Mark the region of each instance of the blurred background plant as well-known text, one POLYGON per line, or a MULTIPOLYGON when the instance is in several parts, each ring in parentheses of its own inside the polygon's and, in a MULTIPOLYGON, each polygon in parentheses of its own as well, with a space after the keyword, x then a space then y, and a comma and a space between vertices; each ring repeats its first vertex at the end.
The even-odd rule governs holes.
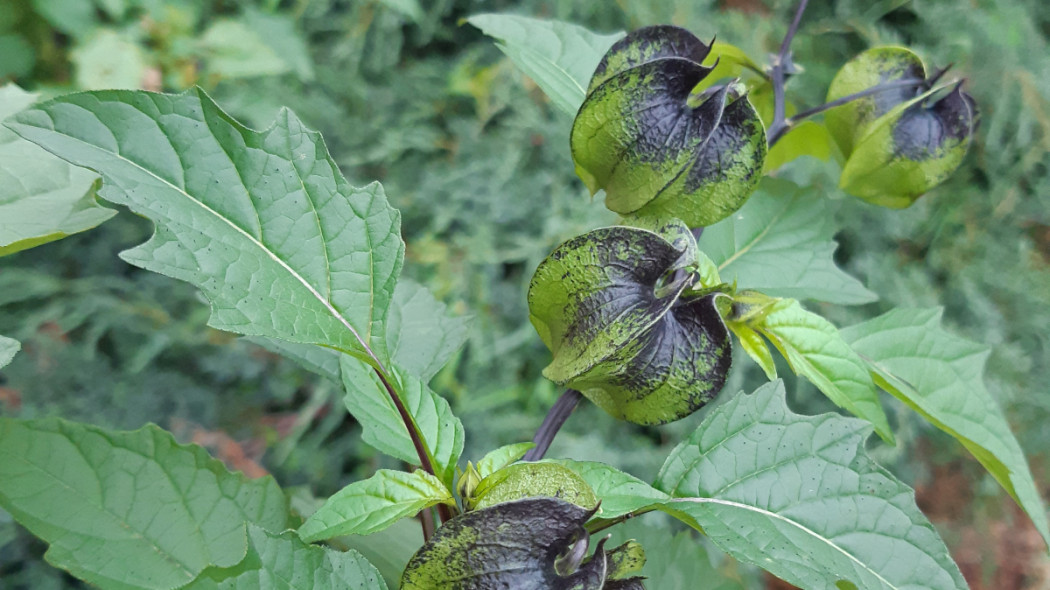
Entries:
MULTIPOLYGON (((0 4, 0 78, 46 96, 75 90, 120 87, 178 92, 198 83, 236 117, 263 128, 284 105, 321 131, 348 178, 356 185, 379 179, 403 217, 407 275, 424 283, 457 311, 474 316, 468 345, 434 381, 466 426, 468 459, 502 444, 528 440, 559 392, 539 374, 549 355, 528 322, 525 292, 535 266, 562 240, 615 219, 575 178, 567 142, 572 119, 561 113, 479 31, 460 22, 472 13, 505 11, 570 21, 603 33, 668 22, 737 45, 759 64, 777 47, 793 11, 793 0, 731 0, 700 2, 510 0, 7 0, 0 4)), ((788 83, 789 99, 804 107, 821 103, 833 75, 847 59, 874 44, 906 44, 934 66, 952 64, 982 108, 981 126, 961 170, 906 211, 885 210, 846 196, 836 188, 837 165, 812 158, 799 159, 778 173, 814 181, 839 222, 837 262, 880 296, 879 302, 857 307, 822 306, 819 311, 843 327, 899 306, 945 306, 945 322, 957 333, 990 346, 986 384, 1005 409, 1047 497, 1050 475, 1050 295, 1050 14, 1040 0, 890 0, 837 0, 811 5, 792 50, 805 71, 788 83)), ((17 417, 56 415, 124 429, 155 421, 249 474, 273 472, 284 485, 300 485, 292 504, 304 507, 389 461, 359 442, 359 429, 343 410, 335 387, 242 339, 206 327, 207 308, 191 286, 125 265, 115 254, 148 238, 151 224, 124 211, 98 229, 0 259, 0 333, 22 340, 24 351, 0 376, 0 412, 17 417)), ((885 400, 899 439, 896 448, 873 442, 872 453, 917 490, 919 505, 940 529, 973 589, 1050 588, 1050 562, 1035 530, 991 477, 953 441, 890 399, 885 400)), ((586 403, 554 442, 551 455, 606 461, 650 480, 667 451, 700 423, 703 413, 663 428, 645 428, 617 422, 586 403)), ((726 588, 780 587, 700 543, 683 541, 657 516, 623 532, 669 544, 680 559, 652 559, 651 588, 677 588, 701 575, 726 588)), ((0 513, 0 588, 73 588, 80 584, 42 562, 43 546, 0 513)), ((372 557, 388 577, 415 550, 416 532, 399 527, 371 542, 372 557)), ((796 412, 813 413, 832 410, 825 398, 782 366, 796 412)), ((750 390, 766 380, 754 365, 741 358, 727 388, 750 390)))

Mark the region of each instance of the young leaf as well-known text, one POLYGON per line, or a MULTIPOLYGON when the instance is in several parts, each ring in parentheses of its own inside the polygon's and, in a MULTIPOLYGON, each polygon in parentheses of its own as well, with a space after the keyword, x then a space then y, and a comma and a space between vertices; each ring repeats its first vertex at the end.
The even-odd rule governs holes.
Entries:
POLYGON ((381 530, 403 518, 414 515, 426 508, 439 504, 455 505, 455 501, 443 483, 435 477, 421 470, 410 473, 385 469, 377 471, 371 478, 350 484, 329 498, 321 508, 308 518, 298 530, 299 537, 308 543, 343 535, 364 535, 381 530))
POLYGON ((534 442, 525 442, 523 443, 516 443, 498 448, 486 454, 477 464, 477 470, 480 477, 484 478, 501 469, 521 459, 528 451, 536 446, 534 442))
POLYGON ((508 466, 484 478, 477 486, 473 494, 473 507, 477 509, 485 508, 499 503, 540 496, 557 498, 588 509, 596 508, 599 499, 585 480, 572 470, 556 463, 546 462, 525 462, 508 466))
POLYGON ((602 590, 605 578, 605 559, 593 559, 571 575, 560 575, 555 568, 556 558, 575 544, 582 533, 582 525, 593 512, 570 503, 552 498, 533 498, 499 504, 483 510, 468 512, 445 523, 409 563, 402 577, 401 590, 492 590, 512 588, 519 590, 602 590))
POLYGON ((563 243, 539 265, 530 285, 528 296, 531 322, 555 357, 543 374, 552 381, 578 390, 614 417, 641 424, 661 424, 685 417, 712 399, 722 387, 731 361, 729 335, 713 303, 717 295, 683 295, 687 281, 671 278, 676 270, 696 263, 662 237, 650 231, 626 227, 612 227, 595 230, 563 243))
POLYGON ((585 100, 572 126, 571 149, 577 172, 593 194, 602 188, 606 194, 605 206, 618 213, 681 219, 690 227, 711 225, 736 211, 752 193, 759 179, 766 150, 765 128, 740 86, 732 83, 696 93, 695 88, 712 70, 701 65, 711 48, 684 29, 665 25, 635 30, 612 46, 596 69, 585 100))
POLYGON ((773 296, 815 300, 841 304, 860 304, 875 301, 877 296, 834 264, 833 257, 836 245, 832 238, 836 230, 832 217, 828 213, 826 198, 801 191, 798 186, 787 181, 767 178, 738 213, 717 224, 706 228, 699 241, 700 248, 717 264, 722 278, 729 283, 736 281, 741 288, 758 290, 773 296))
POLYGON ((870 365, 872 374, 877 384, 912 408, 936 426, 959 440, 991 473, 1027 513, 1049 546, 1050 540, 1045 509, 1022 450, 1010 429, 1004 415, 983 384, 983 367, 988 354, 987 348, 946 332, 941 326, 942 309, 897 309, 871 320, 842 330, 842 336, 870 365))
POLYGON ((603 55, 624 34, 599 35, 573 24, 550 20, 542 20, 506 14, 484 14, 468 18, 467 22, 499 41, 498 46, 509 58, 545 92, 555 106, 569 115, 575 115, 585 98, 587 84, 603 55))
MULTIPOLYGON (((69 164, 28 141, 22 139, 8 129, 0 126, 0 256, 59 239, 95 227, 116 214, 115 210, 101 207, 96 203, 97 175, 90 171, 69 164)), ((33 103, 37 95, 24 92, 12 83, 0 88, 0 121, 23 110, 33 103)))
POLYGON ((809 417, 792 413, 786 405, 781 381, 763 386, 750 395, 737 395, 714 410, 691 436, 671 453, 657 477, 656 487, 680 499, 671 501, 668 507, 691 516, 716 545, 737 558, 759 566, 801 588, 928 589, 966 589, 966 583, 935 530, 915 505, 913 491, 873 462, 864 451, 864 441, 870 432, 868 423, 831 414, 809 417))
POLYGON ((390 357, 397 368, 427 382, 442 368, 466 340, 469 318, 450 316, 445 304, 439 301, 424 287, 410 280, 402 279, 397 284, 387 320, 386 331, 390 357))
POLYGON ((357 551, 337 551, 327 548, 304 544, 293 531, 277 535, 255 526, 248 526, 249 550, 243 562, 231 568, 210 568, 183 590, 255 590, 260 589, 315 590, 387 590, 387 586, 377 570, 357 551))
POLYGON ((282 111, 273 127, 258 133, 235 122, 199 89, 178 96, 126 91, 103 91, 68 95, 20 113, 7 124, 23 137, 76 164, 100 171, 105 182, 99 194, 157 222, 156 233, 149 241, 121 255, 132 264, 197 284, 212 304, 211 326, 235 332, 324 345, 366 356, 368 346, 385 362, 384 322, 403 256, 399 213, 390 207, 378 183, 356 189, 347 183, 316 132, 308 130, 289 110, 282 111))
POLYGON ((0 335, 0 368, 7 366, 13 359, 21 347, 21 343, 14 339, 0 335))
MULTIPOLYGON (((399 413, 372 368, 347 355, 342 355, 341 362, 342 380, 347 393, 344 398, 347 409, 362 424, 364 441, 382 452, 411 464, 418 464, 419 459, 412 441, 399 413)), ((454 479, 456 465, 463 449, 464 435, 462 423, 452 412, 447 401, 436 394, 423 381, 409 375, 401 375, 399 393, 426 446, 438 478, 450 488, 454 479)))
POLYGON ((250 480, 240 474, 233 474, 199 447, 178 445, 170 434, 152 425, 130 432, 116 432, 60 420, 21 421, 0 417, 0 505, 20 523, 51 545, 46 555, 49 562, 90 583, 104 587, 166 590, 186 585, 208 566, 229 567, 239 563, 246 555, 245 523, 253 523, 269 530, 283 530, 288 520, 287 502, 272 477, 250 480))
POLYGON ((762 369, 769 380, 777 379, 777 374, 774 360, 766 342, 758 332, 744 322, 728 321, 727 326, 737 338, 742 348, 762 369))
POLYGON ((605 464, 598 462, 566 460, 553 460, 553 462, 563 465, 574 471, 589 484, 601 503, 596 516, 606 519, 610 519, 660 504, 670 499, 668 495, 654 488, 636 477, 605 464))
POLYGON ((755 324, 754 328, 769 338, 786 359, 795 373, 806 377, 835 404, 872 423, 880 437, 891 443, 894 439, 866 364, 846 343, 832 324, 819 315, 806 311, 796 300, 786 299, 775 303, 762 321, 755 324))

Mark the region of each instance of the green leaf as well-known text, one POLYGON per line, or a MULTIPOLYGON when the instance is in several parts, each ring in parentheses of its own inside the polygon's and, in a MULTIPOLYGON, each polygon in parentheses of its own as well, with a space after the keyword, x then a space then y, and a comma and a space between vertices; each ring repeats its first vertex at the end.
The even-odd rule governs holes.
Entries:
MULTIPOLYGON (((0 126, 0 256, 8 254, 65 237, 95 227, 115 215, 116 211, 98 206, 95 200, 98 176, 87 170, 73 166, 0 126)), ((34 102, 36 95, 24 92, 17 85, 10 84, 0 87, 0 121, 27 108, 34 102)))
POLYGON ((400 519, 414 515, 426 508, 439 504, 455 505, 455 501, 443 483, 435 477, 421 470, 410 473, 384 469, 377 471, 371 478, 350 484, 329 498, 321 508, 308 518, 298 530, 299 536, 306 542, 323 540, 342 535, 364 535, 382 530, 400 519))
MULTIPOLYGON (((426 288, 411 280, 400 279, 395 287, 386 323, 386 337, 395 369, 429 381, 434 375, 465 342, 470 318, 449 316, 446 305, 437 300, 426 288)), ((247 337, 253 342, 298 363, 305 368, 326 378, 337 384, 342 384, 339 351, 313 345, 296 343, 272 338, 247 337)))
POLYGON ((570 575, 559 575, 555 565, 557 556, 572 547, 582 533, 582 526, 592 513, 571 503, 552 498, 534 498, 499 504, 486 509, 468 512, 445 523, 409 562, 402 578, 401 590, 492 590, 512 588, 516 590, 601 590, 605 581, 606 559, 592 559, 570 575))
POLYGON ((760 366, 767 377, 771 381, 777 378, 777 372, 772 354, 766 342, 758 332, 744 322, 728 321, 727 326, 739 341, 743 350, 760 366))
POLYGON ((598 462, 566 460, 551 460, 574 471, 588 483, 601 502, 596 516, 605 519, 610 519, 660 504, 668 500, 669 496, 637 478, 606 464, 598 462))
POLYGON ((75 80, 78 87, 87 90, 96 90, 117 88, 134 90, 142 87, 147 71, 148 65, 140 45, 121 34, 108 29, 101 29, 73 50, 70 57, 76 68, 75 80))
POLYGON ((841 304, 860 304, 875 301, 877 296, 834 264, 833 257, 836 245, 832 238, 837 228, 828 210, 827 198, 801 190, 791 182, 765 178, 757 192, 736 215, 705 229, 699 241, 700 248, 718 265, 722 279, 730 283, 734 281, 742 288, 759 290, 770 295, 822 301, 841 304))
POLYGON ((266 36, 247 21, 228 19, 218 19, 213 22, 197 41, 198 48, 208 73, 223 78, 242 78, 262 76, 276 76, 291 71, 292 67, 275 48, 270 45, 266 36))
POLYGON ((571 469, 556 463, 546 462, 524 462, 507 466, 482 479, 473 492, 473 508, 482 509, 499 503, 517 500, 529 497, 553 497, 575 504, 583 508, 591 509, 597 506, 598 498, 587 482, 571 469))
POLYGON ((596 69, 586 98, 574 122, 570 142, 577 173, 593 193, 604 189, 606 206, 616 213, 681 219, 690 227, 712 225, 740 208, 758 183, 766 150, 765 128, 738 84, 725 85, 698 92, 694 89, 712 70, 701 65, 711 48, 686 30, 666 25, 635 30, 612 46, 596 69))
POLYGON ((442 368, 466 340, 470 318, 451 316, 445 304, 439 301, 424 287, 410 280, 402 279, 397 284, 387 320, 387 340, 391 358, 398 368, 427 382, 442 368))
MULTIPOLYGON (((370 367, 344 354, 341 360, 342 379, 347 393, 343 400, 351 414, 361 423, 363 429, 362 440, 380 451, 413 465, 419 465, 419 458, 399 412, 374 371, 370 367)), ((462 423, 452 412, 447 401, 435 393, 419 379, 408 375, 402 375, 398 391, 426 446, 438 478, 448 486, 452 486, 456 465, 463 449, 464 435, 462 423)))
POLYGON ((676 271, 697 262, 689 259, 689 249, 678 250, 662 237, 650 231, 622 226, 598 229, 563 243, 539 265, 530 285, 528 299, 531 322, 555 358, 542 374, 556 383, 576 389, 614 417, 641 424, 660 424, 683 418, 711 400, 722 387, 731 361, 728 333, 715 307, 715 295, 682 295, 692 277, 673 278, 676 271))
POLYGON ((872 423, 880 437, 892 444, 894 439, 866 364, 847 344, 834 326, 822 317, 807 311, 795 300, 785 299, 774 303, 761 322, 753 324, 754 328, 767 337, 786 359, 795 373, 807 378, 835 404, 872 423))
POLYGON ((178 445, 170 434, 152 425, 130 432, 116 432, 60 420, 20 421, 0 417, 0 505, 20 523, 51 545, 46 555, 49 562, 90 583, 108 588, 139 588, 166 590, 188 584, 207 566, 230 567, 240 562, 246 555, 245 523, 253 523, 270 530, 280 530, 287 524, 288 512, 285 498, 271 476, 251 481, 241 474, 232 474, 199 447, 178 445))
POLYGON ((829 161, 833 154, 833 140, 828 130, 825 126, 813 121, 804 121, 799 124, 795 125, 778 141, 770 148, 765 161, 764 168, 765 173, 773 172, 796 159, 803 156, 810 156, 825 161, 829 161))
POLYGON ((318 134, 305 128, 289 110, 282 111, 274 125, 264 132, 251 131, 233 120, 200 90, 177 96, 142 92, 108 91, 68 95, 19 114, 9 124, 18 134, 75 163, 100 171, 105 181, 100 195, 158 223, 152 240, 121 254, 129 263, 199 285, 212 305, 211 326, 239 333, 321 344, 365 356, 367 345, 385 362, 384 322, 403 256, 399 213, 390 207, 379 184, 354 189, 344 180, 318 134))
POLYGON ((14 357, 21 348, 21 343, 14 339, 0 335, 0 368, 7 366, 12 361, 14 357))
POLYGON ((242 15, 245 24, 257 34, 287 65, 289 70, 294 73, 299 80, 305 83, 312 82, 315 78, 315 74, 309 48, 302 33, 298 30, 292 17, 282 14, 265 12, 245 6, 242 15))
POLYGON ((936 426, 959 440, 989 471, 1027 513, 1049 546, 1050 538, 1045 509, 1022 450, 1011 431, 1002 411, 984 386, 983 368, 989 352, 986 347, 950 334, 941 327, 942 309, 897 309, 876 318, 842 330, 842 337, 870 364, 872 374, 877 384, 912 408, 936 426))
POLYGON ((550 20, 542 20, 506 14, 484 14, 471 17, 466 21, 499 41, 498 46, 509 58, 545 92, 555 106, 569 115, 575 115, 585 98, 587 84, 603 55, 624 34, 599 35, 573 24, 550 20))
POLYGON ((656 487, 678 498, 670 506, 691 516, 716 545, 734 557, 759 566, 801 588, 828 589, 851 587, 870 589, 922 588, 931 590, 968 588, 935 529, 914 504, 914 492, 872 461, 863 449, 870 425, 833 414, 810 417, 793 414, 786 406, 782 382, 763 385, 751 395, 739 394, 714 410, 688 439, 672 451, 657 477, 656 487))
MULTIPOLYGON (((666 526, 659 526, 648 523, 645 519, 633 519, 610 530, 613 542, 623 539, 637 539, 643 547, 649 547, 644 568, 640 572, 649 588, 656 590, 695 588, 698 580, 703 580, 703 590, 745 590, 748 586, 739 579, 740 574, 719 567, 693 531, 681 531, 675 534, 666 526)), ((733 569, 740 569, 733 560, 733 569)))
POLYGON ((484 478, 501 469, 521 459, 528 451, 536 446, 534 442, 526 442, 522 443, 516 443, 500 447, 486 454, 482 459, 478 461, 476 468, 480 477, 484 478))
POLYGON ((210 568, 184 590, 329 590, 337 588, 348 590, 387 590, 387 586, 377 570, 357 551, 339 551, 305 544, 291 531, 276 535, 255 526, 248 526, 249 548, 247 558, 240 564, 228 569, 210 568))

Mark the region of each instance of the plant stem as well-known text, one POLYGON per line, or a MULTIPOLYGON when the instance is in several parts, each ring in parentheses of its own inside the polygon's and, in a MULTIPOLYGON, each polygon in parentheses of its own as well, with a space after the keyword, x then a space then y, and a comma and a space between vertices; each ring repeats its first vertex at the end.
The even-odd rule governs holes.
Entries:
POLYGON ((582 399, 582 395, 579 391, 572 389, 567 389, 559 398, 551 408, 536 433, 533 440, 536 446, 528 451, 522 459, 526 461, 537 461, 543 458, 555 436, 582 399))
POLYGON ((592 535, 596 533, 612 527, 633 518, 655 510, 655 508, 645 508, 630 512, 611 519, 595 519, 585 525, 585 529, 592 535))
MULTIPOLYGON (((784 94, 784 88, 786 81, 786 63, 789 59, 790 51, 790 45, 798 29, 803 14, 809 0, 801 0, 793 20, 783 40, 778 54, 772 66, 770 74, 774 92, 774 117, 768 132, 768 137, 779 137, 783 133, 782 129, 786 123, 786 106, 784 94)), ((770 141, 769 146, 774 142, 770 141)))
POLYGON ((422 526, 423 534, 425 544, 434 535, 435 525, 433 513, 430 508, 427 508, 422 511, 419 514, 422 526))

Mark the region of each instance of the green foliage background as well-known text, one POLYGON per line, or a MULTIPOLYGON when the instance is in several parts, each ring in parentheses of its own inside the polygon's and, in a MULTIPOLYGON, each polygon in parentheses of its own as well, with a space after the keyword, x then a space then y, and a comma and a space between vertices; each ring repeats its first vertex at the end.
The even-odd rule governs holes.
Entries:
MULTIPOLYGON (((124 86, 177 92, 198 83, 236 117, 262 129, 283 104, 320 132, 353 185, 379 180, 403 217, 407 273, 461 313, 474 316, 468 345, 434 382, 467 427, 466 457, 475 459, 499 445, 527 440, 560 392, 540 375, 549 355, 527 320, 525 289, 538 262, 562 240, 614 219, 574 176, 567 142, 571 122, 478 31, 460 20, 475 13, 503 11, 568 20, 604 33, 667 21, 739 46, 758 62, 779 45, 795 2, 765 0, 715 2, 436 0, 296 0, 14 0, 0 5, 0 78, 48 96, 78 89, 124 86)), ((789 98, 806 107, 821 102, 832 75, 847 59, 871 45, 903 43, 937 66, 953 63, 983 111, 977 138, 962 167, 949 181, 903 212, 878 209, 837 191, 835 166, 804 158, 787 169, 787 175, 813 179, 828 197, 842 227, 836 261, 881 297, 878 302, 856 307, 823 306, 818 311, 846 326, 899 306, 946 306, 945 323, 961 335, 992 346, 986 379, 1027 451, 1037 482, 1050 482, 1050 391, 1050 12, 1035 0, 936 0, 922 2, 841 0, 811 5, 793 49, 805 72, 789 84, 789 98)), ((148 238, 151 224, 124 211, 96 230, 0 259, 0 333, 22 340, 24 350, 0 375, 0 413, 26 418, 53 415, 129 430, 152 420, 184 439, 214 440, 222 434, 285 485, 302 485, 323 496, 381 467, 397 467, 360 442, 360 428, 344 413, 335 388, 246 341, 206 327, 207 309, 192 286, 128 266, 115 254, 148 238)), ((1048 562, 1036 536, 1020 564, 985 557, 1007 552, 996 534, 1029 526, 1006 495, 961 447, 894 401, 886 403, 899 445, 875 445, 871 452, 917 489, 920 504, 942 532, 973 587, 1020 588, 1037 583, 1048 562)), ((610 462, 649 480, 663 456, 701 421, 699 415, 660 429, 624 425, 586 404, 557 439, 551 455, 610 462)), ((0 588, 66 588, 79 584, 41 561, 43 547, 0 512, 0 588)), ((787 380, 792 409, 809 414, 833 409, 807 382, 787 380)), ((762 587, 757 575, 719 558, 713 548, 703 558, 726 577, 725 587, 762 587)), ((727 389, 752 389, 765 380, 760 370, 741 356, 727 389)), ((658 516, 636 534, 658 539, 658 516)), ((688 554, 690 545, 675 540, 674 551, 688 554)))

